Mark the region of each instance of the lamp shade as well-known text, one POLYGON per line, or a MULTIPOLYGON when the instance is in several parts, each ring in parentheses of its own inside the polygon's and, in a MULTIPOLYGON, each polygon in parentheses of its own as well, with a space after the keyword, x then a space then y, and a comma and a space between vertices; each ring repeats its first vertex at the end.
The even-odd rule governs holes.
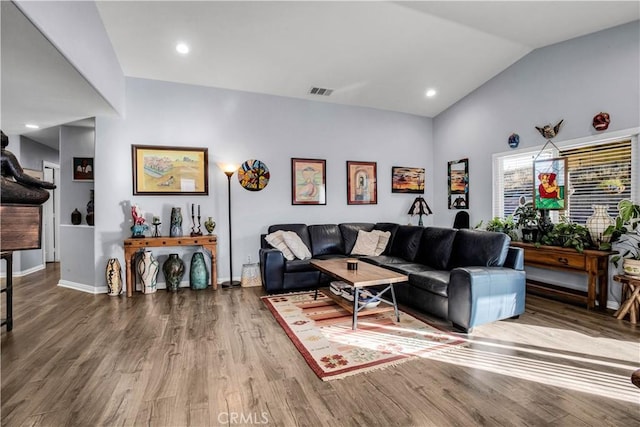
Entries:
POLYGON ((418 196, 413 202, 409 210, 408 214, 413 216, 414 215, 429 215, 433 213, 423 197, 418 196))

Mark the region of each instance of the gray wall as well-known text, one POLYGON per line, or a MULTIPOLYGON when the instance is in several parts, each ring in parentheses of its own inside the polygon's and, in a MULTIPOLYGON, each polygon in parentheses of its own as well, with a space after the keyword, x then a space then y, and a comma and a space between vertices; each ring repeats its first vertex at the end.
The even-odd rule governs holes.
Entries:
MULTIPOLYGON (((229 276, 227 197, 227 178, 215 163, 223 161, 241 162, 252 158, 262 160, 270 169, 271 179, 267 187, 259 192, 250 192, 240 187, 236 174, 232 178, 232 199, 234 276, 239 277, 242 265, 250 255, 253 261, 257 260, 260 233, 264 233, 270 224, 294 222, 315 223, 333 223, 349 221, 392 221, 407 223, 409 219, 406 213, 413 199, 411 195, 391 193, 391 166, 425 167, 427 172, 427 201, 431 204, 433 149, 431 119, 410 115, 242 92, 138 79, 127 79, 126 119, 96 118, 96 285, 104 285, 104 269, 108 258, 117 256, 124 267, 122 240, 130 236, 130 203, 137 203, 148 215, 161 215, 165 236, 171 207, 178 206, 188 213, 190 203, 200 204, 203 217, 212 216, 217 221, 219 278, 223 280, 229 276), (170 197, 132 196, 131 144, 209 147, 209 197, 177 196, 170 197), (291 206, 291 157, 327 159, 327 206, 291 206), (346 200, 346 160, 376 161, 378 170, 378 205, 348 206, 346 200)), ((183 228, 189 231, 186 219, 183 228)))
MULTIPOLYGON (((600 134, 604 139, 608 134, 640 126, 640 22, 635 22, 536 50, 522 59, 434 119, 434 200, 436 225, 451 226, 456 210, 447 210, 447 161, 469 157, 470 185, 470 211, 471 225, 492 219, 492 153, 509 151, 507 140, 512 131, 520 135, 520 150, 546 143, 534 127, 565 120, 558 137, 553 140, 560 145, 563 141, 600 134), (592 117, 600 111, 609 112, 612 119, 607 133, 597 133, 592 126, 592 117)), ((573 275, 551 273, 547 270, 527 269, 528 275, 578 289, 586 289, 586 278, 573 275)), ((619 286, 610 285, 610 300, 618 301, 619 286)))

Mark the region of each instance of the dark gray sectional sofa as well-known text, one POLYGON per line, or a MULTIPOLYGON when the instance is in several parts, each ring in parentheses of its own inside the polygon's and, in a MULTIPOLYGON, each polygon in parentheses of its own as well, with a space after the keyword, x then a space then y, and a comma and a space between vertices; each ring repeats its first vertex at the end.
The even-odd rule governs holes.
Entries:
MULTIPOLYGON (((388 223, 344 223, 319 225, 289 224, 272 225, 268 229, 268 233, 280 230, 295 232, 310 250, 314 259, 351 258, 350 253, 355 244, 359 230, 370 231, 374 229, 391 232, 391 237, 385 251, 380 256, 358 256, 361 260, 408 275, 408 282, 394 287, 399 302, 420 311, 451 321, 457 330, 469 331, 475 326, 499 320, 518 316, 524 312, 525 300, 525 273, 523 268, 524 256, 522 249, 509 246, 510 240, 506 234, 474 230, 458 230, 451 228, 421 227, 388 223)), ((260 263, 263 286, 268 293, 287 292, 326 286, 331 279, 309 265, 309 260, 286 260, 280 251, 270 247, 262 235, 261 241, 260 263)))

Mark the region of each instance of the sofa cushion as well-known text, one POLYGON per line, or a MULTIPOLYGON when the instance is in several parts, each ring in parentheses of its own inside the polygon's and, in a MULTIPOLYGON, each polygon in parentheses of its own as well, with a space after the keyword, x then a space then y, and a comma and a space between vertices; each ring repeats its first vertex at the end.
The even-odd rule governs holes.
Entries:
POLYGON ((392 241, 390 250, 388 253, 389 255, 402 258, 406 261, 414 261, 417 253, 424 228, 422 227, 406 225, 400 225, 397 229, 392 241))
POLYGON ((358 258, 373 265, 383 266, 387 267, 386 266, 390 264, 395 264, 406 263, 407 261, 403 258, 386 255, 381 255, 379 256, 363 256, 358 258))
POLYGON ((448 297, 448 288, 450 276, 450 271, 432 270, 434 271, 428 271, 417 273, 413 273, 409 274, 409 284, 421 289, 425 290, 444 297, 448 297))
POLYGON ((373 228, 374 230, 387 231, 391 232, 391 237, 388 243, 386 248, 381 255, 386 255, 390 253, 390 249, 394 239, 395 234, 399 226, 398 224, 381 222, 382 223, 376 223, 373 228))
POLYGON ((310 259, 294 259, 296 260, 289 261, 285 263, 285 272, 289 273, 296 272, 317 271, 317 269, 310 264, 310 259))
POLYGON ((374 256, 380 239, 379 235, 376 233, 360 230, 354 246, 349 254, 356 255, 363 255, 374 256))
POLYGON ((482 266, 487 267, 500 267, 504 264, 508 251, 510 240, 509 236, 503 233, 477 230, 471 230, 463 229, 457 231, 454 241, 453 248, 449 264, 451 270, 456 267, 482 266))
POLYGON ((284 239, 284 234, 285 232, 281 230, 277 230, 265 236, 265 240, 274 248, 282 252, 283 256, 290 261, 295 259, 295 256, 288 246, 284 239))
POLYGON ((357 239, 358 233, 360 230, 369 231, 373 230, 374 224, 372 223, 342 223, 344 224, 339 224, 339 226, 344 244, 344 253, 347 254, 351 253, 357 239))
POLYGON ((428 227, 423 230, 418 253, 416 257, 416 262, 427 265, 437 270, 446 270, 448 266, 457 230, 450 228, 428 227))
POLYGON ((386 249, 391 238, 391 232, 378 230, 373 230, 372 233, 377 234, 379 238, 378 242, 373 255, 376 256, 383 254, 386 249))
POLYGON ((403 262, 405 263, 393 263, 385 265, 384 267, 396 272, 403 274, 409 275, 411 273, 417 273, 427 271, 432 271, 434 268, 418 263, 409 263, 403 262))
POLYGON ((311 249, 311 241, 309 235, 308 228, 306 224, 299 224, 281 224, 271 225, 268 229, 269 234, 276 231, 280 230, 285 231, 292 231, 296 233, 307 247, 311 249))
POLYGON ((283 233, 283 237, 284 241, 288 247, 295 257, 302 260, 311 258, 311 253, 306 245, 302 241, 300 237, 296 233, 289 231, 283 233))
POLYGON ((332 254, 345 254, 343 241, 339 226, 335 224, 325 224, 323 225, 312 225, 308 226, 309 234, 311 241, 311 250, 314 257, 321 255, 332 254))

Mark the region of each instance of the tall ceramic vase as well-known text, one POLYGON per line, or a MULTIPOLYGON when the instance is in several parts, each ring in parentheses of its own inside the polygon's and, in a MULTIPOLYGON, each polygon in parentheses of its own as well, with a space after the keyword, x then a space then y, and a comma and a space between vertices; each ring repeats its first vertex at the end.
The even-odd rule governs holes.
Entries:
POLYGON ((179 287, 180 283, 185 271, 185 266, 183 261, 179 258, 178 254, 170 254, 168 259, 164 263, 162 269, 165 276, 167 289, 169 291, 177 291, 179 287))
POLYGON ((181 209, 180 207, 174 207, 171 211, 171 220, 170 233, 170 237, 182 237, 182 219, 183 221, 181 209))
POLYGON ((139 258, 136 267, 139 276, 142 283, 142 292, 145 294, 155 293, 157 289, 157 276, 159 269, 158 261, 154 258, 151 251, 146 250, 139 258))
POLYGON ((106 270, 105 272, 106 276, 106 280, 108 288, 108 296, 118 296, 122 293, 123 289, 123 285, 121 275, 121 266, 117 258, 110 258, 107 262, 106 270))
POLYGON ((191 261, 190 268, 190 285, 191 289, 197 290, 202 289, 206 289, 208 285, 209 279, 209 272, 206 266, 203 254, 200 252, 198 252, 193 254, 191 261))
POLYGON ((604 232, 610 225, 614 225, 615 221, 607 214, 607 205, 592 205, 594 212, 586 221, 586 226, 589 231, 592 240, 595 245, 599 246, 603 243, 609 243, 611 236, 604 236, 604 232))

